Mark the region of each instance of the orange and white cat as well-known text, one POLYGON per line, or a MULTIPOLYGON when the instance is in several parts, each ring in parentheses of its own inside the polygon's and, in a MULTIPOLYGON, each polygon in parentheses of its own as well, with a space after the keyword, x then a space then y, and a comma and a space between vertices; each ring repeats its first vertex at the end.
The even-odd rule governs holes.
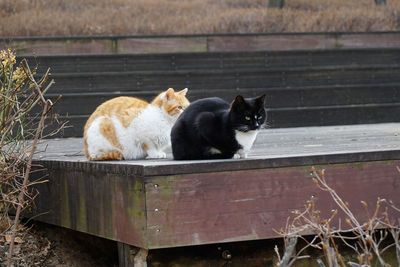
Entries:
POLYGON ((150 103, 134 97, 118 97, 107 101, 100 105, 90 116, 84 128, 84 148, 87 159, 92 160, 124 160, 150 158, 166 158, 166 154, 164 150, 170 143, 170 132, 173 125, 181 113, 190 104, 186 97, 187 88, 176 93, 171 87, 168 90, 161 93, 150 103))

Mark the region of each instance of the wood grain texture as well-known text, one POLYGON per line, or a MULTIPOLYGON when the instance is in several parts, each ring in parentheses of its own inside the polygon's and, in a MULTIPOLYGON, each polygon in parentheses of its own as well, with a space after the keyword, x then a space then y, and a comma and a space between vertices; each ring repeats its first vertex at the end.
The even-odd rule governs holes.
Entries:
POLYGON ((302 50, 313 49, 335 49, 348 48, 375 47, 388 48, 399 47, 400 41, 400 36, 399 32, 363 32, 357 33, 335 32, 326 32, 324 33, 277 33, 267 34, 228 34, 182 35, 138 36, 131 36, 63 37, 0 38, 0 48, 9 47, 16 50, 17 54, 22 55, 76 54, 119 53, 141 53, 152 52, 163 53, 168 52, 211 51, 233 51, 288 50, 298 49, 302 50))
MULTIPOLYGON (((148 236, 149 248, 170 247, 271 238, 280 236, 275 232, 285 227, 285 222, 294 210, 302 210, 307 200, 313 198, 324 219, 328 218, 331 211, 338 208, 327 194, 319 191, 310 179, 310 167, 291 167, 257 170, 195 174, 158 177, 146 179, 146 201, 148 236)), ((365 200, 370 207, 374 207, 378 197, 392 200, 398 205, 400 201, 398 191, 400 187, 400 175, 396 168, 400 161, 390 162, 369 162, 362 164, 345 164, 316 166, 319 168, 327 168, 328 182, 350 205, 355 215, 360 221, 366 220, 367 215, 359 201, 365 200)), ((399 216, 394 211, 391 216, 399 216)))
POLYGON ((109 71, 113 72, 132 71, 188 70, 203 69, 234 69, 239 67, 243 68, 264 69, 294 67, 301 67, 338 65, 345 66, 388 64, 396 64, 400 62, 400 50, 397 48, 361 48, 357 49, 329 49, 277 51, 268 51, 216 52, 167 53, 159 54, 155 53, 139 54, 112 54, 58 55, 24 56, 30 64, 39 64, 39 73, 44 72, 48 66, 55 73, 94 72, 102 72, 109 71))
MULTIPOLYGON (((145 208, 145 195, 143 182, 138 175, 128 175, 121 172, 104 171, 100 168, 82 171, 85 167, 81 169, 73 168, 71 164, 60 164, 58 168, 48 168, 49 182, 38 186, 40 196, 36 199, 37 213, 42 215, 37 219, 45 222, 105 238, 141 247, 146 247, 146 232, 145 223, 146 219, 145 208)), ((45 162, 41 162, 44 166, 48 166, 45 162)))
POLYGON ((94 73, 90 72, 69 74, 54 74, 53 78, 58 81, 57 85, 53 88, 52 93, 94 92, 139 91, 143 90, 157 92, 166 87, 181 88, 185 86, 193 90, 208 90, 221 89, 238 90, 242 89, 246 90, 254 88, 264 88, 266 89, 276 87, 284 88, 291 87, 349 85, 356 85, 373 83, 378 85, 386 84, 389 79, 391 83, 399 83, 400 66, 382 65, 380 66, 354 67, 336 67, 338 66, 311 68, 295 68, 262 70, 247 69, 225 70, 168 71, 115 72, 94 73))

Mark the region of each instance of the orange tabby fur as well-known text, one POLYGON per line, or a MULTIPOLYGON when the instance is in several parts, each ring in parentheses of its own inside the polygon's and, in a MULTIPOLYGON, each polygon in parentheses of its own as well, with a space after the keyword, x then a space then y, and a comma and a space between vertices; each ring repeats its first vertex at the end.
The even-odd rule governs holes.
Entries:
MULTIPOLYGON (((132 97, 118 97, 107 101, 100 105, 91 115, 85 125, 84 130, 84 150, 86 158, 90 160, 123 160, 124 158, 122 151, 124 149, 117 137, 116 130, 114 124, 110 118, 113 116, 119 120, 123 127, 127 128, 131 123, 144 109, 150 105, 153 105, 163 110, 172 117, 177 117, 189 104, 189 102, 185 96, 187 91, 187 88, 177 93, 171 88, 164 92, 162 92, 149 103, 140 99, 132 97), (93 121, 102 116, 104 117, 100 123, 100 132, 115 149, 107 151, 101 150, 100 151, 105 153, 98 157, 91 157, 88 151, 87 132, 93 121)), ((141 146, 143 150, 148 151, 148 144, 142 142, 141 146)))

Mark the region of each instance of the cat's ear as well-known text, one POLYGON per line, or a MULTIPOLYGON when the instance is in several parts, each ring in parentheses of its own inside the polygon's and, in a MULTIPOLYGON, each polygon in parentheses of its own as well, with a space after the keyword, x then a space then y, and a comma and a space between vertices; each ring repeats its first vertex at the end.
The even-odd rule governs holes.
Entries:
POLYGON ((174 98, 175 96, 175 92, 173 88, 169 88, 165 93, 163 97, 162 98, 163 100, 168 101, 174 98))
POLYGON ((246 107, 246 103, 244 99, 241 95, 237 95, 239 96, 236 96, 235 100, 233 101, 231 106, 234 108, 243 109, 246 107))
POLYGON ((188 90, 188 88, 186 88, 182 90, 177 93, 178 94, 184 96, 186 96, 186 94, 188 90))
POLYGON ((257 96, 255 100, 257 104, 257 105, 262 106, 264 106, 264 103, 266 94, 264 94, 258 97, 257 96))

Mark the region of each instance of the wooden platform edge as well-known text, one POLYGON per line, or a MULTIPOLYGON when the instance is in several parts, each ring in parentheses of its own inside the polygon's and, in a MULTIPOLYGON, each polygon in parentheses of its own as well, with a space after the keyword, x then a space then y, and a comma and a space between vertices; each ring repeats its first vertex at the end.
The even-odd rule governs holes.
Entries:
POLYGON ((355 209, 354 213, 361 218, 366 215, 359 201, 364 200, 372 207, 378 197, 389 199, 400 205, 400 175, 397 169, 400 160, 388 160, 312 165, 277 167, 197 173, 150 176, 108 173, 105 169, 95 172, 86 172, 79 170, 49 168, 48 183, 39 185, 40 195, 37 200, 38 214, 43 214, 36 219, 52 224, 91 234, 141 248, 150 249, 263 239, 279 237, 275 231, 284 226, 287 219, 293 210, 302 208, 304 203, 311 197, 317 200, 318 207, 324 212, 331 211, 334 205, 327 195, 317 190, 310 178, 310 167, 325 168, 328 180, 335 190, 355 209))
POLYGON ((116 161, 112 162, 108 161, 69 161, 64 159, 58 160, 36 160, 34 164, 43 165, 50 170, 68 170, 86 173, 104 173, 124 175, 132 175, 136 177, 147 177, 171 175, 199 173, 211 173, 225 171, 233 171, 272 168, 277 168, 295 166, 308 166, 326 164, 352 163, 372 161, 400 160, 400 150, 394 149, 392 150, 343 152, 313 154, 285 155, 279 155, 260 157, 261 156, 244 159, 214 160, 190 161, 175 161, 170 159, 154 161, 150 160, 128 161, 116 161))

